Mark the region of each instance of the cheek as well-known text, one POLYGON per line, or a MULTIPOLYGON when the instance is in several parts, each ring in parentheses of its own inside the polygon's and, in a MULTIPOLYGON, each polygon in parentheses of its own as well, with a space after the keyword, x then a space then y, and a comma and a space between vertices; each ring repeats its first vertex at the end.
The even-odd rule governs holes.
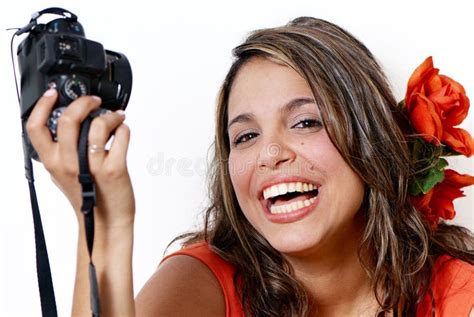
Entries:
POLYGON ((336 148, 331 142, 328 137, 315 144, 307 145, 312 148, 305 153, 309 158, 311 165, 315 167, 323 176, 326 181, 327 190, 330 191, 331 197, 335 197, 332 203, 341 207, 342 210, 353 210, 357 211, 362 203, 365 190, 365 185, 363 181, 359 176, 346 162, 336 148))
POLYGON ((259 171, 255 155, 248 152, 246 153, 239 152, 238 154, 234 154, 230 153, 228 163, 229 173, 232 185, 240 208, 244 216, 255 229, 261 233, 259 224, 261 224, 259 213, 254 211, 259 207, 255 204, 259 204, 255 198, 254 194, 256 191, 252 184, 255 184, 255 180, 258 176, 259 171))
POLYGON ((251 181, 252 172, 254 168, 253 160, 249 157, 244 155, 238 154, 234 154, 231 152, 229 156, 228 166, 230 178, 239 202, 241 202, 241 199, 245 198, 245 195, 249 193, 251 181))

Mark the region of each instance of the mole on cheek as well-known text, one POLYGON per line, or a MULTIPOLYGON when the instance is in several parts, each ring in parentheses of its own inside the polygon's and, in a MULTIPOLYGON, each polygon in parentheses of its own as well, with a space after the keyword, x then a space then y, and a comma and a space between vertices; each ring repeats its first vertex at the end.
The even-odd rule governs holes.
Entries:
POLYGON ((302 142, 301 144, 303 147, 304 143, 304 142, 302 142))

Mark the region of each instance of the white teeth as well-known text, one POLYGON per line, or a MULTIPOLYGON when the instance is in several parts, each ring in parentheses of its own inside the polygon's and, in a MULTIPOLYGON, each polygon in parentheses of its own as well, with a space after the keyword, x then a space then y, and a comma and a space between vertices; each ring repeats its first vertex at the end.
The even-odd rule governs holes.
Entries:
POLYGON ((288 187, 288 191, 290 192, 294 192, 296 189, 296 184, 294 183, 290 183, 288 187))
POLYGON ((274 197, 279 195, 279 191, 277 186, 273 186, 272 188, 271 186, 271 190, 268 193, 269 196, 274 197))
POLYGON ((304 205, 303 201, 298 201, 296 202, 297 204, 298 209, 300 209, 304 207, 304 205))
POLYGON ((286 184, 279 184, 278 187, 279 195, 283 195, 287 193, 288 191, 288 189, 286 184))
POLYGON ((303 183, 299 182, 297 183, 296 184, 296 191, 301 192, 303 191, 303 183))
POLYGON ((297 201, 283 205, 277 206, 273 205, 270 207, 270 211, 272 214, 276 214, 287 213, 297 210, 310 205, 315 201, 316 197, 312 197, 314 198, 303 200, 305 201, 297 201))
POLYGON ((264 194, 263 192, 264 199, 266 199, 280 195, 297 191, 298 192, 306 192, 311 191, 318 188, 316 185, 307 183, 297 182, 293 182, 291 183, 283 183, 272 186, 264 190, 264 194))

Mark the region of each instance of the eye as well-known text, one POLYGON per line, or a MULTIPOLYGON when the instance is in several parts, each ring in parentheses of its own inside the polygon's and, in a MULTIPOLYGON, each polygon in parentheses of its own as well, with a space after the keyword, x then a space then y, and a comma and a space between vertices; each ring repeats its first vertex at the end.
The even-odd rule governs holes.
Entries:
POLYGON ((318 127, 318 128, 323 126, 321 121, 314 119, 304 119, 300 121, 295 125, 294 124, 293 128, 309 128, 318 127), (301 127, 298 127, 299 126, 301 127))
POLYGON ((235 146, 241 143, 247 142, 252 139, 258 135, 257 133, 246 133, 244 134, 239 136, 233 141, 233 145, 235 146))

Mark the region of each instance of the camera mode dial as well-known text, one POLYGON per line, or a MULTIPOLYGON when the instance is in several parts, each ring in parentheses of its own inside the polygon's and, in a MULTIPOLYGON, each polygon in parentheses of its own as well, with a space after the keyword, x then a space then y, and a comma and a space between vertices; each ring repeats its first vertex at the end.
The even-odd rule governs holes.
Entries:
POLYGON ((87 94, 87 87, 86 85, 81 79, 77 78, 71 78, 66 81, 63 87, 63 91, 66 97, 67 97, 72 100, 74 100, 82 96, 87 94))

